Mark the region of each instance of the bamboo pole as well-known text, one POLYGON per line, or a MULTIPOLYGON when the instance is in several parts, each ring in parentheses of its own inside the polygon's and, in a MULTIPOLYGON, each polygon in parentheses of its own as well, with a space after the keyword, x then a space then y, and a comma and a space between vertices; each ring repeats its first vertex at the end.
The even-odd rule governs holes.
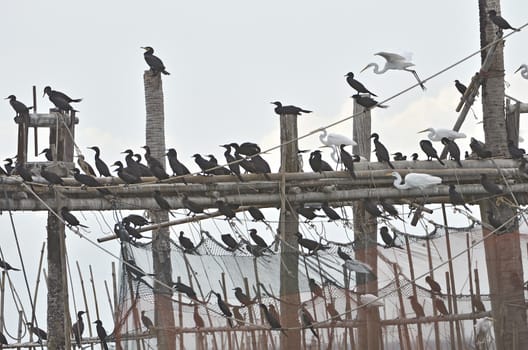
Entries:
MULTIPOLYGON (((472 272, 471 255, 471 244, 469 234, 468 232, 466 235, 466 248, 467 252, 468 268, 468 274, 469 286, 471 298, 472 301, 474 297, 473 280, 472 272)), ((475 331, 476 319, 473 319, 472 323, 473 323, 472 331, 473 335, 474 340, 476 335, 475 331)))
MULTIPOLYGON (((178 322, 180 329, 183 328, 183 310, 182 297, 181 293, 178 293, 178 322)), ((180 349, 184 349, 184 335, 180 333, 179 341, 180 349)), ((181 284, 181 277, 178 276, 177 282, 181 284)))
MULTIPOLYGON (((432 259, 430 245, 430 240, 426 239, 426 244, 428 259, 429 273, 429 277, 431 277, 434 281, 434 276, 432 259)), ((438 322, 435 322, 434 324, 435 346, 436 350, 440 350, 441 346, 440 341, 439 326, 438 322)), ((433 315, 435 318, 438 314, 438 311, 436 307, 435 300, 436 296, 432 292, 431 294, 432 298, 433 310, 433 315)))
MULTIPOLYGON (((221 283, 220 283, 223 294, 223 298, 226 303, 228 303, 226 287, 225 278, 225 272, 222 272, 221 275, 221 283)), ((232 338, 232 333, 228 331, 227 336, 228 348, 231 349, 233 349, 232 338)))
POLYGON ((108 303, 109 301, 109 306, 112 316, 114 313, 114 309, 111 296, 110 293, 107 282, 108 281, 104 280, 105 289, 107 297, 108 303))
MULTIPOLYGON (((250 324, 255 324, 255 319, 256 315, 254 315, 254 310, 251 304, 247 307, 248 311, 248 317, 250 324)), ((255 332, 250 332, 251 338, 251 345, 253 350, 257 350, 257 341, 255 336, 255 332)), ((248 279, 249 278, 245 277, 243 278, 246 295, 250 296, 250 291, 248 279)))
MULTIPOLYGON (((405 236, 405 240, 406 246, 409 265, 411 280, 415 282, 414 268, 411 251, 408 236, 405 236)), ((423 337, 421 323, 416 323, 417 327, 418 339, 417 338, 418 345, 418 349, 422 350, 424 349, 423 342, 423 337)), ((416 283, 412 283, 412 287, 413 293, 414 296, 417 297, 417 292, 416 283)), ((417 315, 415 319, 419 319, 417 315)))
POLYGON ((6 272, 4 269, 2 272, 2 279, 0 285, 0 293, 1 291, 0 300, 0 331, 4 329, 4 315, 5 295, 5 282, 6 272))
MULTIPOLYGON (((88 305, 87 296, 84 281, 81 271, 80 266, 78 261, 76 261, 76 264, 79 276, 79 281, 80 281, 83 298, 84 303, 85 305, 85 309, 86 317, 88 325, 92 325, 91 320, 90 313, 88 305)), ((92 331, 92 327, 87 327, 89 332, 89 336, 92 337, 93 335, 92 331)), ((93 343, 90 348, 93 349, 93 343)))
MULTIPOLYGON (((446 285, 448 301, 448 308, 450 315, 454 314, 453 302, 453 298, 452 296, 454 293, 450 283, 450 276, 449 271, 446 271, 445 274, 446 285)), ((455 334, 454 324, 452 320, 449 321, 450 335, 450 343, 451 349, 456 349, 455 334)))
MULTIPOLYGON (((398 296, 399 304, 400 305, 399 310, 400 318, 402 319, 406 319, 405 306, 401 289, 400 285, 399 274, 397 268, 397 264, 393 262, 393 268, 398 296)), ((403 337, 405 341, 404 343, 402 342, 402 346, 405 344, 407 350, 411 350, 411 344, 410 340, 409 331, 407 325, 402 326, 403 330, 402 331, 403 337)))

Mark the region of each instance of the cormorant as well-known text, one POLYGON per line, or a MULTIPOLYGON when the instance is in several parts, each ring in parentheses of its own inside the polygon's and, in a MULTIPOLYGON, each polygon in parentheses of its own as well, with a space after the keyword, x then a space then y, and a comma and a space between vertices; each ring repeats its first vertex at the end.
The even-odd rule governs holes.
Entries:
POLYGON ((142 322, 145 327, 150 332, 154 329, 154 325, 152 321, 149 317, 145 315, 146 311, 144 310, 142 310, 141 314, 141 318, 142 322))
POLYGON ((29 332, 38 337, 38 343, 42 344, 42 340, 47 340, 47 332, 37 327, 34 327, 31 322, 27 322, 26 324, 28 328, 29 332))
POLYGON ((140 215, 134 214, 129 214, 129 215, 124 218, 123 217, 123 222, 129 222, 133 224, 137 227, 141 227, 150 224, 151 222, 149 221, 144 217, 140 215))
POLYGON ((450 201, 454 206, 458 205, 462 205, 467 211, 471 212, 470 208, 465 204, 465 201, 462 195, 462 194, 457 191, 456 192, 456 187, 454 184, 450 184, 449 187, 449 197, 450 201))
POLYGON ((192 300, 197 301, 197 295, 195 291, 189 286, 185 285, 184 283, 178 282, 173 282, 173 288, 180 293, 182 293, 186 294, 188 298, 190 298, 192 300))
POLYGON ((443 137, 445 138, 442 138, 441 142, 446 146, 452 160, 455 160, 460 167, 462 167, 462 164, 460 160, 460 150, 458 146, 455 142, 455 141, 449 139, 449 138, 443 137))
POLYGON ((76 342, 77 347, 81 348, 81 344, 82 336, 84 329, 84 324, 83 322, 82 315, 86 312, 82 311, 78 311, 77 314, 77 322, 75 322, 72 326, 72 332, 76 342))
POLYGON ((432 293, 441 294, 441 287, 434 279, 429 276, 426 276, 425 279, 426 283, 429 285, 432 293))
MULTIPOLYGON (((123 169, 127 171, 127 172, 136 176, 139 177, 143 176, 141 167, 138 163, 134 158, 134 152, 130 149, 128 149, 120 153, 125 154, 126 154, 125 159, 126 164, 126 168, 123 169)), ((149 168, 145 166, 149 173, 150 174, 146 176, 151 176, 150 170, 149 168)))
POLYGON ((312 152, 311 152, 310 156, 309 161, 310 166, 314 172, 318 172, 321 173, 324 171, 333 171, 332 167, 326 162, 322 160, 321 152, 320 150, 316 150, 312 152))
POLYGON ((481 183, 484 189, 489 193, 493 195, 500 195, 504 194, 502 188, 493 182, 488 178, 487 174, 481 174, 481 183))
POLYGON ((316 282, 313 278, 309 278, 308 281, 309 287, 311 292, 314 296, 314 298, 319 297, 323 298, 323 291, 322 289, 316 282))
POLYGON ((325 216, 315 214, 315 210, 318 208, 306 207, 303 206, 296 209, 296 212, 301 215, 307 219, 306 222, 310 221, 316 218, 317 217, 323 217, 325 216))
POLYGON ((65 222, 67 223, 69 227, 75 226, 85 227, 83 228, 87 228, 89 227, 82 224, 80 224, 79 220, 69 211, 67 207, 63 207, 60 209, 60 213, 65 222))
POLYGON ((95 177, 97 176, 93 168, 85 159, 83 155, 78 155, 77 158, 77 162, 79 166, 84 172, 86 174, 95 177))
POLYGON ((217 297, 217 302, 220 309, 223 315, 226 316, 228 322, 231 328, 232 327, 233 327, 232 319, 231 319, 233 315, 229 308, 229 306, 222 300, 221 295, 222 294, 218 293, 213 292, 217 297))
POLYGON ((371 95, 371 96, 378 97, 374 93, 370 92, 362 83, 355 79, 354 80, 354 75, 352 72, 348 72, 345 76, 347 77, 346 80, 349 85, 359 93, 357 94, 363 93, 367 93, 371 95))
POLYGON ((102 321, 98 320, 97 320, 93 323, 96 324, 96 329, 98 337, 99 338, 104 349, 104 350, 108 350, 108 347, 106 342, 107 334, 105 329, 102 324, 102 321))
POLYGON ((280 316, 277 310, 274 305, 275 304, 270 303, 268 306, 268 310, 269 312, 275 319, 280 320, 280 316))
POLYGON ((17 163, 13 171, 14 174, 18 174, 25 182, 32 182, 33 180, 33 175, 30 169, 25 166, 25 165, 21 163, 17 163))
POLYGON ((184 232, 182 231, 180 231, 179 236, 179 241, 180 245, 184 248, 184 252, 189 253, 194 253, 196 248, 194 244, 189 238, 184 236, 184 232))
POLYGON ((52 150, 49 148, 44 148, 38 155, 45 154, 45 158, 49 161, 53 161, 52 150))
POLYGON ((230 234, 222 234, 221 237, 222 240, 231 251, 235 251, 238 248, 239 244, 230 234))
MULTIPOLYGON (((88 187, 103 187, 103 185, 97 181, 97 179, 89 175, 83 174, 81 174, 78 168, 74 168, 73 171, 74 176, 75 180, 84 185, 88 187)), ((111 195, 111 193, 108 189, 102 188, 97 188, 97 191, 101 193, 103 195, 111 195)))
POLYGON ((226 219, 231 219, 236 218, 236 213, 234 210, 235 207, 238 207, 238 205, 232 205, 222 200, 217 200, 215 203, 218 209, 218 211, 226 217, 226 219))
POLYGON ((311 331, 316 338, 319 339, 319 337, 315 330, 313 326, 314 320, 313 316, 310 314, 306 308, 304 303, 303 303, 300 310, 299 311, 299 316, 301 320, 302 327, 305 328, 310 328, 311 331))
POLYGON ((162 73, 166 75, 170 75, 170 73, 166 71, 165 67, 161 59, 154 55, 154 50, 151 46, 148 46, 144 47, 140 47, 145 50, 144 54, 144 58, 149 67, 153 74, 153 75, 157 75, 158 73, 162 73))
POLYGON ((281 102, 277 101, 273 102, 270 103, 273 104, 277 107, 274 108, 275 113, 279 115, 294 115, 298 116, 302 114, 303 113, 310 113, 313 111, 306 110, 299 107, 293 105, 289 105, 283 106, 281 102))
POLYGON ((403 152, 397 152, 391 155, 395 156, 393 158, 394 161, 403 161, 407 160, 407 156, 405 156, 401 153, 403 152))
POLYGON ((417 153, 412 153, 411 158, 412 161, 417 161, 419 156, 417 153))
POLYGON ((235 150, 235 152, 246 156, 252 156, 261 153, 261 149, 256 143, 248 142, 244 142, 239 145, 235 143, 231 143, 230 146, 232 146, 235 150))
POLYGON ((341 220, 342 219, 340 215, 333 209, 327 204, 329 203, 323 203, 321 206, 321 208, 325 214, 329 219, 329 221, 341 220))
POLYGON ((148 167, 152 170, 153 167, 164 168, 162 163, 156 158, 151 155, 151 151, 149 146, 146 145, 141 147, 145 149, 145 153, 144 157, 147 162, 148 167))
POLYGON ((69 112, 67 111, 79 112, 70 105, 71 102, 80 102, 80 100, 74 100, 70 98, 66 95, 57 91, 52 90, 48 85, 44 90, 44 96, 47 94, 50 101, 54 104, 56 108, 62 112, 69 112))
POLYGON ((170 205, 166 199, 162 196, 160 191, 159 190, 155 190, 153 193, 154 198, 159 207, 163 210, 168 211, 171 216, 175 217, 175 216, 171 211, 172 209, 170 205))
POLYGON ((515 28, 510 25, 504 18, 499 15, 496 14, 498 13, 494 10, 489 10, 488 12, 489 18, 499 29, 503 30, 510 29, 516 31, 520 31, 520 29, 515 28))
POLYGON ((227 150, 224 153, 225 158, 231 173, 235 174, 239 179, 241 181, 243 181, 242 176, 241 178, 240 166, 239 162, 236 162, 236 158, 232 155, 231 154, 231 146, 229 144, 225 144, 220 146, 223 147, 227 150))
POLYGON ((358 160, 359 156, 354 156, 354 157, 343 148, 347 146, 345 144, 341 144, 340 147, 340 158, 345 168, 354 179, 356 179, 356 175, 354 171, 354 162, 358 160))
POLYGON ((392 236, 386 226, 382 226, 380 229, 380 234, 382 239, 385 244, 385 248, 390 248, 394 247, 399 248, 403 248, 400 246, 395 244, 396 235, 392 236))
POLYGON ((261 174, 263 174, 266 179, 270 181, 270 178, 268 174, 271 173, 271 169, 267 161, 266 161, 259 155, 254 155, 253 157, 252 155, 250 162, 253 169, 254 173, 261 174))
POLYGON ((198 329, 203 328, 205 325, 205 323, 203 319, 200 315, 198 311, 198 304, 194 304, 193 317, 193 319, 195 323, 195 327, 198 329))
POLYGON ((399 215, 399 213, 395 206, 393 204, 391 200, 387 199, 383 199, 379 201, 384 211, 390 215, 391 216, 401 220, 404 221, 399 215))
POLYGON ((411 303, 411 306, 416 315, 417 318, 424 317, 425 317, 425 314, 423 308, 416 298, 417 297, 413 295, 408 297, 411 303))
POLYGON ((113 171, 117 172, 119 178, 124 181, 127 185, 130 184, 141 183, 142 181, 140 177, 124 169, 121 161, 117 161, 112 165, 119 167, 113 171))
POLYGON ((204 208, 195 202, 188 198, 187 194, 185 193, 184 193, 181 200, 184 207, 190 211, 188 215, 191 213, 195 214, 204 213, 204 208))
POLYGON ((281 325, 279 319, 274 317, 270 312, 266 306, 265 304, 259 304, 260 307, 264 314, 265 319, 273 330, 281 330, 282 333, 286 335, 286 332, 283 330, 281 325))
POLYGON ((449 312, 445 304, 442 299, 436 297, 434 302, 437 310, 443 315, 449 315, 449 312))
POLYGON ((526 153, 524 149, 521 149, 517 147, 513 141, 514 140, 508 140, 508 144, 507 142, 509 152, 512 158, 517 160, 524 157, 525 153, 526 153))
POLYGON ((331 322, 333 323, 336 321, 342 321, 342 319, 339 312, 336 309, 334 303, 329 303, 327 304, 326 305, 326 310, 330 316, 331 318, 331 322))
POLYGON ((235 290, 235 296, 240 303, 244 306, 246 307, 252 304, 254 304, 253 303, 250 297, 243 293, 242 289, 239 287, 237 287, 232 290, 235 290))
POLYGON ((458 80, 455 80, 455 86, 458 91, 463 95, 464 95, 467 89, 467 87, 458 80))
POLYGON ((261 247, 257 245, 252 245, 248 243, 246 245, 246 249, 249 253, 255 257, 260 257, 264 255, 264 251, 267 249, 261 247))
POLYGON ((248 211, 249 213, 253 219, 252 221, 255 222, 261 221, 264 222, 265 220, 265 218, 262 212, 256 207, 252 207, 254 206, 250 207, 249 206, 248 211))
POLYGON ((40 171, 41 176, 52 185, 64 185, 63 179, 58 175, 55 173, 51 171, 46 170, 47 166, 46 165, 42 165, 40 171))
POLYGON ((29 107, 28 107, 23 103, 17 100, 15 95, 11 95, 4 99, 9 99, 9 102, 12 107, 15 111, 16 112, 15 121, 17 121, 17 117, 22 116, 28 116, 29 114, 29 110, 33 108, 33 106, 29 107))
POLYGON ((166 154, 167 158, 168 158, 169 164, 173 172, 173 175, 180 176, 191 174, 187 167, 178 160, 176 151, 174 148, 170 148, 166 154))
POLYGON ((210 164, 211 164, 214 169, 211 170, 214 175, 230 175, 231 173, 231 171, 226 168, 219 165, 217 160, 214 155, 210 154, 208 155, 210 164))
POLYGON ((7 339, 6 338, 3 333, 0 332, 0 345, 1 343, 0 347, 1 349, 1 345, 8 345, 7 339))
POLYGON ((73 99, 71 98, 67 95, 61 92, 56 90, 52 90, 50 86, 46 86, 44 89, 43 97, 47 94, 50 99, 57 97, 67 102, 68 103, 77 103, 82 101, 82 98, 77 99, 73 99))
POLYGON ((482 142, 472 137, 470 141, 470 146, 471 150, 480 158, 483 159, 492 157, 492 152, 486 149, 486 145, 482 142))
POLYGON ((11 175, 15 167, 13 167, 13 159, 9 158, 7 158, 3 160, 7 163, 4 164, 6 171, 8 175, 11 175))
POLYGON ((388 108, 388 106, 386 105, 379 104, 379 102, 375 100, 368 96, 363 96, 359 94, 354 94, 356 95, 351 96, 356 102, 358 104, 368 110, 374 107, 384 108, 388 108))
POLYGON ((120 242, 131 242, 131 239, 130 234, 124 223, 120 222, 118 222, 114 224, 114 230, 113 230, 120 242))
POLYGON ((373 134, 369 137, 373 139, 373 141, 375 149, 375 153, 378 160, 378 162, 386 162, 393 170, 394 168, 395 167, 391 164, 388 150, 387 149, 380 141, 379 143, 379 136, 377 133, 373 133, 373 134))
POLYGON ((164 168, 154 165, 150 167, 150 169, 152 173, 158 180, 159 181, 161 181, 169 178, 169 176, 166 172, 164 168))
MULTIPOLYGON (((234 155, 235 159, 239 161, 238 165, 244 169, 246 173, 256 173, 256 171, 253 164, 249 160, 245 158, 240 155, 240 147, 237 143, 233 143, 228 144, 235 150, 234 155)), ((259 147, 259 151, 254 153, 258 153, 260 152, 260 148, 259 147)), ((252 149, 253 152, 256 149, 252 149)), ((255 146, 258 147, 256 144, 255 146)))
POLYGON ((1 260, 0 261, 0 268, 1 268, 7 271, 10 270, 16 271, 20 271, 20 269, 12 267, 10 264, 5 261, 1 260))
POLYGON ((342 247, 338 247, 338 248, 337 252, 339 257, 345 261, 350 260, 352 259, 350 255, 349 255, 340 248, 342 247))
POLYGON ((484 305, 479 296, 475 295, 471 297, 472 308, 476 313, 486 312, 486 309, 484 305))
POLYGON ((365 198, 362 202, 363 202, 364 208, 369 214, 375 217, 381 217, 386 218, 378 207, 378 203, 374 202, 373 200, 369 198, 365 198))
POLYGON ((326 250, 330 248, 327 246, 325 246, 318 242, 310 239, 303 238, 301 234, 298 232, 294 235, 298 237, 297 238, 298 244, 302 247, 306 248, 310 252, 308 253, 312 254, 316 253, 319 250, 326 250))
POLYGON ((140 172, 140 176, 154 176, 152 172, 149 167, 141 162, 142 158, 142 156, 141 155, 136 153, 136 154, 133 155, 133 159, 137 165, 138 168, 140 172))
POLYGON ((110 177, 112 176, 107 165, 104 161, 100 159, 100 151, 99 147, 96 146, 88 147, 90 149, 91 149, 95 151, 95 164, 98 171, 101 177, 110 177))
POLYGON ((262 248, 268 248, 268 244, 266 243, 262 237, 257 234, 257 230, 255 229, 250 229, 249 232, 249 234, 251 238, 255 243, 257 245, 262 248))
POLYGON ((204 175, 214 175, 214 171, 210 170, 215 166, 209 161, 211 160, 207 160, 204 158, 199 154, 194 154, 192 157, 194 158, 195 162, 199 167, 204 175))

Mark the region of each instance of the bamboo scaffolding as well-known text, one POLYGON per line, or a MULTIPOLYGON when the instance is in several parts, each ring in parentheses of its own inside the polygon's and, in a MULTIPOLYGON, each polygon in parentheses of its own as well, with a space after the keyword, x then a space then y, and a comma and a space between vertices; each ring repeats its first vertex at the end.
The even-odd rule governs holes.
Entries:
MULTIPOLYGON (((91 320, 90 313, 88 305, 87 296, 84 281, 80 267, 79 263, 80 262, 76 261, 76 264, 79 276, 79 279, 81 287, 85 309, 86 317, 88 325, 91 325, 91 320)), ((93 336, 92 331, 92 327, 87 327, 89 332, 89 336, 91 337, 93 336)), ((93 345, 92 344, 91 349, 93 349, 93 345)))

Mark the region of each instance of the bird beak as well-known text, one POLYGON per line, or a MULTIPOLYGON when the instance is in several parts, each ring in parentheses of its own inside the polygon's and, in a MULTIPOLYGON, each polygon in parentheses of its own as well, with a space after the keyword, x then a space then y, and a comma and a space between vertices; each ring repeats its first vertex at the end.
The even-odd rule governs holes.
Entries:
POLYGON ((518 68, 514 73, 514 74, 521 70, 522 68, 522 66, 518 68))
POLYGON ((366 70, 369 66, 368 65, 360 71, 360 73, 366 70))
POLYGON ((417 132, 419 133, 423 133, 428 131, 430 131, 426 129, 424 130, 417 132))
POLYGON ((331 146, 325 145, 318 147, 320 148, 324 148, 329 147, 331 146))

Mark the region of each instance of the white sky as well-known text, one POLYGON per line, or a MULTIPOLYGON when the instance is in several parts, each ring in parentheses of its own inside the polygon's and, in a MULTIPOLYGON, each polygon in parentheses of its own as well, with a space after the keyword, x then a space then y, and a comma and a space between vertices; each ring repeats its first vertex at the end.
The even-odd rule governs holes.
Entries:
MULTIPOLYGON (((144 142, 145 111, 142 74, 146 67, 140 46, 152 46, 171 74, 163 77, 165 101, 166 145, 177 149, 182 160, 193 169, 198 170, 190 157, 193 153, 214 153, 223 160, 220 144, 228 142, 254 141, 266 148, 279 144, 278 119, 269 102, 276 100, 313 110, 314 114, 300 119, 300 134, 320 127, 352 114, 351 89, 345 82, 344 74, 351 71, 382 100, 415 83, 410 73, 393 71, 377 76, 372 71, 358 72, 369 62, 384 62, 373 53, 381 51, 413 52, 417 72, 423 80, 479 48, 478 1, 372 1, 368 2, 344 1, 269 1, 257 3, 242 1, 171 2, 107 1, 74 2, 68 1, 18 1, 5 3, 0 14, 2 53, 0 57, 0 97, 14 95, 30 106, 32 85, 37 85, 39 113, 46 111, 52 104, 40 95, 46 85, 83 100, 78 106, 80 122, 76 140, 89 161, 94 155, 85 147, 99 145, 107 164, 122 158, 121 151, 131 148, 139 151, 144 142)), ((391 152, 400 151, 409 154, 419 150, 416 132, 430 126, 451 128, 457 116, 454 110, 460 100, 452 82, 457 79, 467 83, 480 66, 478 55, 427 83, 426 93, 417 88, 389 103, 390 109, 373 111, 372 128, 391 152)), ((45 236, 45 213, 16 213, 15 218, 25 260, 30 272, 36 273, 40 246, 45 236)), ((526 35, 524 31, 509 38, 505 48, 505 69, 509 95, 526 100, 528 81, 513 73, 521 63, 527 63, 526 35)), ((88 274, 87 265, 92 262, 97 278, 110 280, 110 258, 71 234, 67 244, 72 263, 77 258, 88 274)), ((8 100, 0 104, 0 146, 2 159, 16 154, 17 130, 8 100)), ((502 15, 516 28, 527 22, 528 2, 502 1, 502 15)), ((5 228, 2 248, 7 260, 19 266, 8 218, 5 212, 0 218, 5 228)), ((461 131, 482 139, 481 125, 469 116, 461 131)), ((316 135, 300 143, 302 149, 320 146, 316 135)), ((351 134, 351 121, 330 131, 351 134)), ((39 133, 39 150, 47 146, 47 132, 39 133)), ((44 302, 40 300, 39 325, 45 325, 44 302)), ((102 235, 93 219, 91 239, 102 235)), ((99 281, 99 298, 105 303, 103 283, 99 281)), ((468 149, 469 140, 458 143, 463 150, 468 149)), ((23 280, 15 278, 18 289, 22 292, 23 280)), ((473 108, 480 118, 480 100, 473 108)), ((13 330, 16 323, 13 318, 7 325, 13 330)), ((117 252, 117 244, 111 243, 106 245, 117 252)), ((278 160, 277 153, 267 159, 278 160)), ((109 315, 102 321, 111 324, 109 315)))

